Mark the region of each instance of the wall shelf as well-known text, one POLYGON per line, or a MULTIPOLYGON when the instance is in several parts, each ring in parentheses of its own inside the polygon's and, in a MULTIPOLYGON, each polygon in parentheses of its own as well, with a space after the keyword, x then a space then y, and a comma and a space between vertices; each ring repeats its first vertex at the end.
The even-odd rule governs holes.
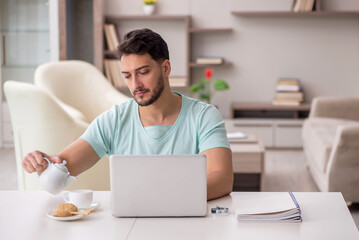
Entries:
POLYGON ((105 17, 107 23, 116 22, 124 20, 181 20, 186 19, 190 17, 189 15, 106 15, 105 17))
MULTIPOLYGON (((189 33, 192 38, 191 44, 192 48, 191 51, 193 48, 193 44, 196 42, 195 37, 196 36, 204 34, 209 34, 209 37, 212 37, 214 35, 218 35, 225 34, 233 32, 233 28, 190 28, 189 33)), ((189 69, 190 67, 192 73, 198 69, 205 68, 228 67, 233 65, 233 63, 227 61, 223 61, 223 63, 219 64, 202 64, 196 63, 197 56, 193 54, 191 57, 193 61, 189 63, 189 69)), ((200 55, 207 56, 204 53, 200 55)))
POLYGON ((191 30, 190 28, 190 33, 228 33, 233 31, 233 29, 231 28, 192 28, 191 30))
MULTIPOLYGON (((194 62, 190 62, 192 41, 189 39, 195 34, 218 34, 229 33, 234 30, 231 28, 190 28, 190 15, 105 15, 105 23, 109 23, 117 25, 124 21, 146 21, 159 20, 157 21, 166 20, 170 20, 178 21, 176 20, 184 21, 186 28, 187 48, 187 53, 188 57, 186 65, 187 65, 187 75, 180 78, 187 78, 187 83, 178 85, 175 85, 175 87, 186 87, 190 85, 191 73, 191 69, 203 68, 210 67, 224 67, 234 65, 230 62, 225 62, 221 64, 198 64, 194 62)), ((114 59, 118 58, 116 51, 110 51, 104 48, 103 52, 103 56, 106 60, 106 58, 114 59)))
POLYGON ((357 11, 316 11, 304 12, 282 11, 232 11, 231 13, 232 15, 236 15, 244 17, 359 17, 359 12, 357 11))
POLYGON ((230 62, 226 62, 228 61, 225 62, 221 64, 200 64, 193 62, 190 63, 190 67, 193 68, 199 68, 214 67, 223 67, 232 66, 232 63, 230 62))
MULTIPOLYGON (((169 32, 174 31, 175 33, 179 32, 180 38, 184 37, 185 42, 184 47, 181 45, 179 46, 183 48, 184 55, 176 55, 177 58, 171 58, 172 62, 176 62, 178 66, 183 66, 183 71, 174 74, 180 75, 182 77, 174 77, 173 84, 170 78, 170 84, 176 87, 186 87, 189 85, 190 73, 189 61, 190 47, 189 33, 190 25, 190 15, 105 15, 104 20, 105 24, 113 24, 116 32, 120 31, 123 32, 127 32, 129 29, 122 31, 118 28, 126 29, 126 26, 130 26, 131 29, 143 28, 145 26, 151 29, 155 29, 154 26, 158 27, 158 25, 165 26, 169 32), (170 24, 174 27, 169 27, 168 24, 170 24), (180 28, 177 26, 180 25, 180 28)), ((107 48, 103 48, 103 63, 105 59, 118 59, 118 54, 116 50, 111 51, 107 48)), ((177 42, 179 38, 175 38, 171 35, 172 44, 177 42)), ((118 87, 116 88, 120 90, 124 90, 118 87)), ((120 76, 116 75, 116 79, 120 76)), ((165 33, 169 34, 168 31, 165 33)), ((106 65, 105 70, 106 72, 106 65)))

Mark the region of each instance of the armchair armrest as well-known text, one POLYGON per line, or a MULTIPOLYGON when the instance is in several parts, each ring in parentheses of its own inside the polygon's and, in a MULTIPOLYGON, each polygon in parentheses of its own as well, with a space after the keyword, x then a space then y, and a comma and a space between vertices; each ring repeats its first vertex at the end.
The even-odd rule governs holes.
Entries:
POLYGON ((343 126, 339 126, 337 129, 332 151, 329 160, 327 168, 328 176, 327 174, 329 190, 327 191, 341 191, 345 199, 359 199, 359 191, 353 189, 358 189, 359 179, 359 123, 343 126))
MULTIPOLYGON (((337 146, 343 148, 358 148, 359 150, 359 123, 357 124, 345 125, 337 127, 336 135, 334 143, 334 146, 337 146)), ((358 158, 359 160, 359 155, 358 158)))
POLYGON ((352 120, 356 120, 359 121, 359 98, 339 97, 318 97, 313 99, 311 108, 310 117, 327 117, 352 120))
POLYGON ((106 100, 109 104, 111 106, 115 104, 119 104, 118 105, 125 101, 129 99, 129 97, 124 94, 123 93, 118 91, 113 88, 111 88, 107 90, 105 97, 106 100))
POLYGON ((83 113, 73 107, 72 107, 69 105, 64 103, 59 100, 58 99, 58 104, 74 119, 79 120, 83 122, 88 123, 87 119, 86 118, 83 113))

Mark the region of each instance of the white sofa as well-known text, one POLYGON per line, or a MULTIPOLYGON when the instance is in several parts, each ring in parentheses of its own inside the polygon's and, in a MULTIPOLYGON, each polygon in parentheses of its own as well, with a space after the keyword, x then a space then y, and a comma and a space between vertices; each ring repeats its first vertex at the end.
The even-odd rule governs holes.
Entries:
POLYGON ((359 202, 359 98, 329 97, 318 97, 313 100, 310 115, 304 122, 302 130, 303 147, 309 168, 315 182, 321 191, 337 192, 341 192, 347 202, 359 202))

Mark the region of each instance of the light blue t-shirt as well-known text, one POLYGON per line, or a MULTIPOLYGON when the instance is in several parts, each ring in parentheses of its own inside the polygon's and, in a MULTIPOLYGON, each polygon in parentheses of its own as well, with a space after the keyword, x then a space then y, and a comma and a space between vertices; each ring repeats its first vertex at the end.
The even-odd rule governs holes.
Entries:
POLYGON ((99 157, 108 156, 116 154, 130 155, 139 154, 198 154, 206 150, 217 147, 230 148, 227 138, 224 122, 218 110, 213 106, 185 96, 178 93, 182 98, 182 102, 180 114, 174 124, 170 125, 143 127, 139 117, 138 104, 132 97, 128 100, 120 105, 116 105, 96 118, 81 137, 91 145, 99 157))

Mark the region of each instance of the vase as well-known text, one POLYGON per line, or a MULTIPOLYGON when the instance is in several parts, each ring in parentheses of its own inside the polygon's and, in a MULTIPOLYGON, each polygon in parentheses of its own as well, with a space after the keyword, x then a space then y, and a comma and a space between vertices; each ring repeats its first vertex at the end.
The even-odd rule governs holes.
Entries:
POLYGON ((144 5, 143 9, 145 14, 148 15, 152 15, 154 13, 155 9, 155 5, 144 5))

